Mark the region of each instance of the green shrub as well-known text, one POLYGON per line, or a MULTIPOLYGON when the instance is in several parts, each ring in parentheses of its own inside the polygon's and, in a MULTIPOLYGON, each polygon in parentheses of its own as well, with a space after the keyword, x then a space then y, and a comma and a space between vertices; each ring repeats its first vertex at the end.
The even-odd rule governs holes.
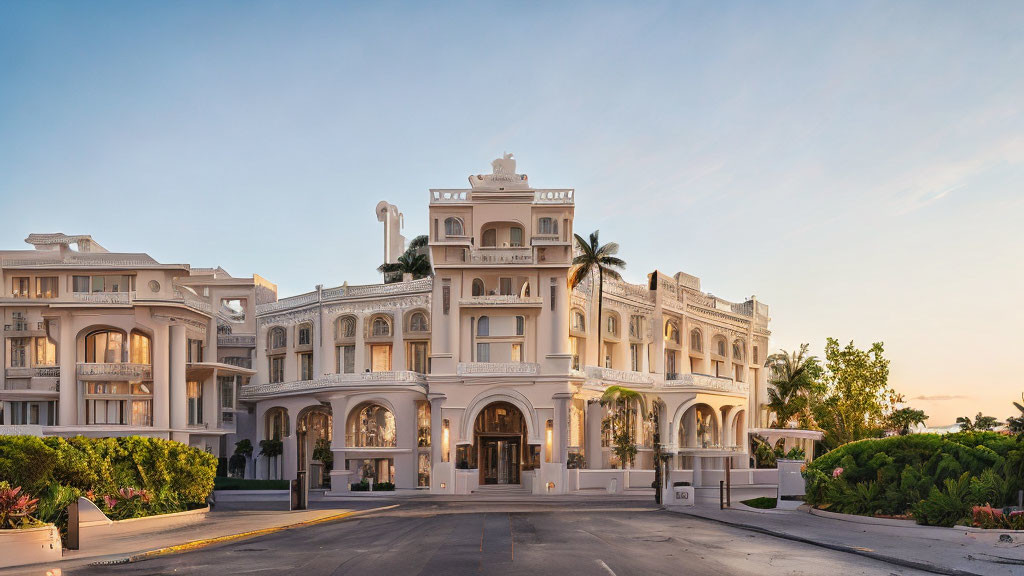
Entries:
POLYGON ((897 515, 913 514, 919 523, 945 525, 963 520, 968 516, 971 506, 988 503, 997 506, 1011 504, 1018 489, 1024 488, 1024 448, 1012 438, 989 432, 967 432, 944 435, 922 434, 863 440, 844 445, 816 459, 804 472, 807 502, 815 506, 845 513, 897 515))
POLYGON ((56 463, 56 455, 40 438, 33 436, 0 436, 0 480, 9 482, 12 487, 19 487, 30 494, 36 494, 42 492, 50 482, 56 463))
POLYGON ((773 509, 777 507, 777 499, 770 497, 760 497, 742 501, 742 504, 753 508, 762 509, 773 509))

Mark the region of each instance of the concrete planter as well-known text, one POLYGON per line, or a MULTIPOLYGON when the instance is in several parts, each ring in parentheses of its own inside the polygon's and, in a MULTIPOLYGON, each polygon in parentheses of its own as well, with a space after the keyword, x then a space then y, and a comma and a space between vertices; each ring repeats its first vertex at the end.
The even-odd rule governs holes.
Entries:
POLYGON ((62 546, 58 530, 53 524, 35 528, 12 530, 0 530, 0 568, 30 564, 59 561, 62 556, 62 546))
POLYGON ((926 528, 917 524, 913 520, 909 520, 886 518, 879 518, 849 514, 845 514, 810 508, 810 513, 814 515, 853 523, 873 525, 913 528, 926 528))
POLYGON ((978 541, 987 543, 998 546, 1003 546, 1016 547, 1024 544, 1024 530, 1016 530, 988 529, 970 526, 957 526, 952 529, 962 532, 968 537, 978 541))

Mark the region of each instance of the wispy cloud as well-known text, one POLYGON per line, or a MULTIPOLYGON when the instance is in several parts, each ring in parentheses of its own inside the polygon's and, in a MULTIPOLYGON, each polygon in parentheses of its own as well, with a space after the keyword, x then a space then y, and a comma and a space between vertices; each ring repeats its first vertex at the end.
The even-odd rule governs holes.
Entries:
POLYGON ((968 399, 969 397, 965 395, 918 395, 909 399, 913 400, 930 401, 937 402, 968 399))

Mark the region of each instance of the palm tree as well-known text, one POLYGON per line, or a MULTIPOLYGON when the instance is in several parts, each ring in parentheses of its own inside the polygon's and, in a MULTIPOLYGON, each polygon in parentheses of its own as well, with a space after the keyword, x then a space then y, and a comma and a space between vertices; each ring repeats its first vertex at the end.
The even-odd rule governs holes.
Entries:
POLYGON ((599 401, 602 406, 611 408, 612 412, 601 422, 604 429, 610 431, 613 437, 613 450, 619 458, 623 468, 635 458, 636 450, 634 430, 630 427, 630 415, 633 410, 638 410, 642 419, 646 420, 648 416, 646 401, 643 394, 629 388, 617 385, 613 385, 606 388, 599 401))
POLYGON ((809 402, 808 396, 812 382, 811 368, 817 365, 817 357, 808 354, 809 344, 803 343, 798 352, 788 352, 784 350, 767 358, 767 365, 771 374, 769 382, 772 386, 768 391, 769 399, 768 407, 776 416, 776 421, 773 426, 777 428, 784 428, 794 416, 805 415, 809 402))
MULTIPOLYGON (((1013 402, 1014 406, 1020 411, 1020 415, 1016 417, 1009 417, 1007 420, 1008 427, 1011 433, 1017 434, 1017 441, 1024 440, 1024 404, 1013 402)), ((1024 401, 1024 393, 1022 393, 1022 401, 1024 401)))
POLYGON ((428 254, 423 253, 422 248, 427 245, 428 237, 423 235, 413 239, 403 254, 399 257, 395 263, 385 263, 378 267, 378 271, 384 274, 384 283, 400 282, 405 273, 412 274, 414 279, 427 277, 433 274, 428 254))
POLYGON ((573 259, 569 277, 570 288, 575 288, 581 283, 596 269, 599 277, 598 300, 598 346, 600 350, 601 345, 603 302, 603 280, 606 274, 610 279, 621 280, 620 271, 626 267, 626 262, 614 255, 618 254, 619 246, 616 242, 610 242, 604 245, 599 244, 599 231, 596 230, 589 235, 589 242, 577 234, 574 234, 580 253, 573 259))
POLYGON ((991 431, 1003 424, 994 417, 984 415, 979 411, 972 422, 970 416, 964 416, 956 418, 956 423, 961 425, 961 431, 991 431))

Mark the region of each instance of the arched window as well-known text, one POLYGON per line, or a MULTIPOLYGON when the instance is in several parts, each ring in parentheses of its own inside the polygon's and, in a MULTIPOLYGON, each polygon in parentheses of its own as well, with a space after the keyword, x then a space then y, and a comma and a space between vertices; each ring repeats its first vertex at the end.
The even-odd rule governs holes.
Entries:
POLYGON ((578 310, 573 310, 572 315, 572 319, 571 326, 572 330, 581 332, 585 331, 585 316, 582 311, 578 310))
POLYGON ((613 335, 618 335, 618 317, 612 314, 608 314, 606 321, 606 329, 608 334, 613 335))
POLYGON ((483 231, 481 239, 481 246, 486 247, 496 247, 496 229, 491 228, 483 231))
POLYGON ((88 334, 86 338, 86 354, 85 363, 121 363, 127 361, 127 349, 125 345, 125 333, 114 330, 99 330, 88 334))
POLYGON ((130 337, 130 359, 131 363, 140 364, 152 364, 151 343, 151 339, 146 335, 136 330, 132 330, 130 337))
POLYGON ((717 354, 724 357, 726 354, 726 342, 724 338, 718 337, 716 340, 716 347, 715 349, 717 354))
POLYGON ((265 415, 265 435, 267 440, 280 440, 289 435, 289 420, 286 408, 276 407, 267 411, 265 415))
POLYGON ((742 340, 735 340, 733 344, 732 349, 733 360, 737 361, 742 363, 744 359, 744 350, 745 346, 742 340))
POLYGON ((678 344, 680 341, 680 335, 678 327, 675 322, 670 320, 671 321, 666 322, 665 329, 665 338, 671 342, 678 344))
POLYGON ((510 227, 510 241, 509 243, 511 247, 523 247, 523 228, 516 226, 510 227))
POLYGON ((275 327, 270 330, 268 337, 269 348, 274 349, 284 348, 287 343, 287 337, 285 329, 282 327, 275 327))
POLYGON ((464 236, 464 227, 462 219, 455 217, 449 217, 445 219, 445 236, 464 236))
POLYGON ((428 329, 428 325, 426 315, 421 312, 416 312, 411 315, 409 323, 409 330, 412 332, 426 332, 428 329))
POLYGON ((385 337, 391 335, 391 329, 390 324, 386 318, 382 316, 378 316, 373 319, 371 326, 371 334, 375 337, 385 337))
POLYGON ((475 278, 472 283, 472 296, 483 296, 485 292, 484 282, 479 278, 475 278))
POLYGON ((378 404, 365 404, 351 411, 347 425, 348 438, 346 440, 346 445, 353 447, 383 448, 396 447, 396 427, 394 417, 390 410, 378 404))
POLYGON ((312 345, 312 335, 313 329, 311 323, 302 323, 297 328, 297 346, 305 346, 312 345))
POLYGON ((478 319, 477 326, 477 336, 489 336, 489 318, 486 316, 482 316, 478 319))
POLYGON ((558 227, 557 220, 549 217, 543 217, 538 220, 538 234, 552 235, 558 233, 558 227))
POLYGON ((338 319, 336 329, 336 338, 348 339, 355 338, 357 322, 355 316, 344 316, 338 319))
POLYGON ((702 335, 699 329, 693 328, 690 333, 690 349, 697 352, 702 352, 702 335))

